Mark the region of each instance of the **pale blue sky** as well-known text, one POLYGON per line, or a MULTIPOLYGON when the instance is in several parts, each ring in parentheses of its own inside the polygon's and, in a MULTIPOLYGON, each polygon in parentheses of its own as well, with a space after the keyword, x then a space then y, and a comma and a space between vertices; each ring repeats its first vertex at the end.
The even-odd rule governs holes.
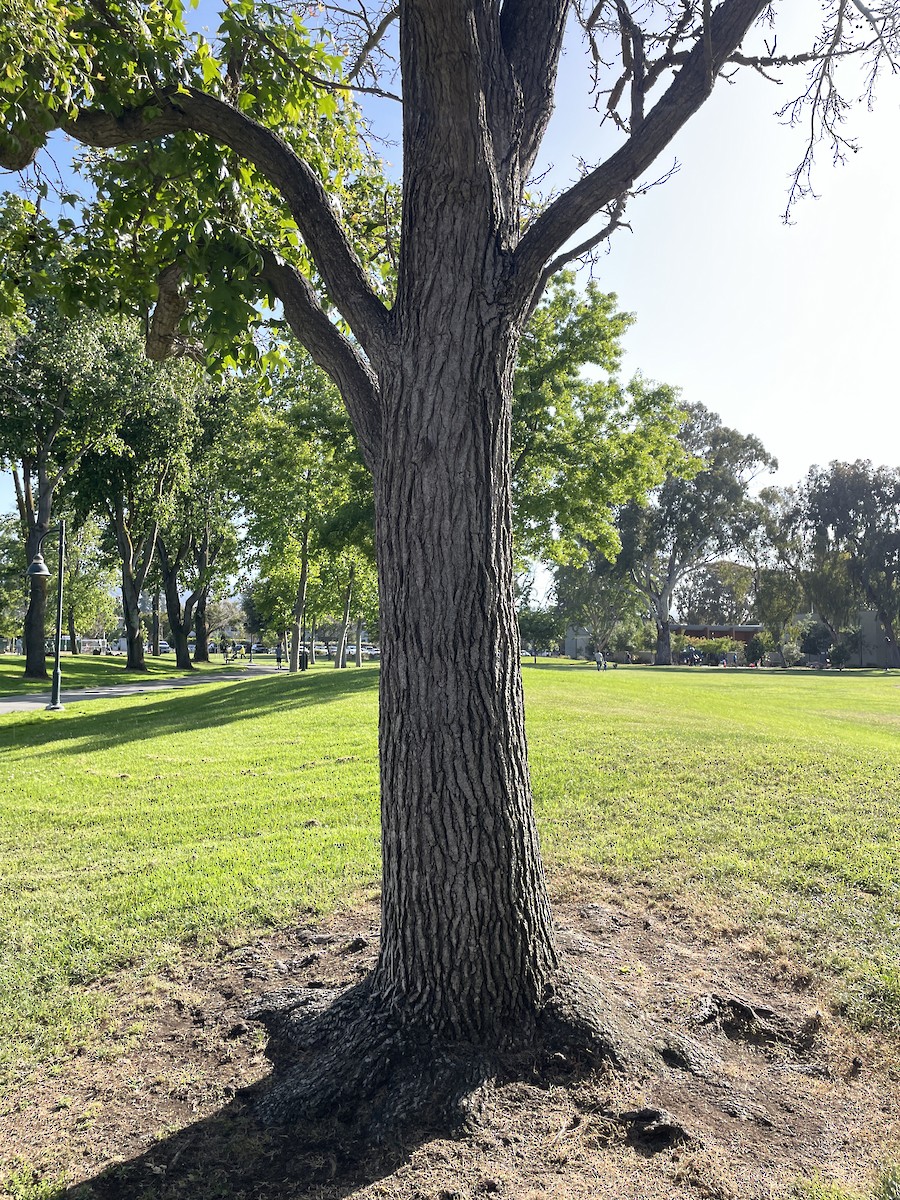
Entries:
MULTIPOLYGON (((681 168, 669 182, 635 201, 629 213, 633 231, 617 233, 594 274, 604 288, 618 293, 621 308, 636 313, 637 325, 626 335, 626 369, 681 387, 685 401, 704 403, 742 431, 755 433, 780 461, 779 482, 797 482, 811 464, 858 457, 900 466, 900 421, 896 359, 900 265, 900 225, 896 217, 900 131, 900 80, 884 80, 874 114, 861 106, 852 123, 863 148, 846 166, 833 168, 823 152, 815 176, 820 199, 801 202, 789 227, 782 222, 790 172, 804 150, 802 132, 781 127, 773 113, 803 81, 798 74, 778 88, 745 70, 733 86, 719 81, 712 98, 659 162, 651 177, 662 174, 677 159, 681 168)), ((544 149, 554 187, 576 176, 576 157, 596 158, 603 143, 586 98, 586 74, 575 47, 563 59, 556 112, 544 149)), ((818 4, 791 0, 789 14, 799 41, 803 22, 820 12, 818 4)), ((12 507, 11 487, 6 479, 0 487, 0 507, 12 507)), ((778 49, 795 49, 784 34, 778 49)))

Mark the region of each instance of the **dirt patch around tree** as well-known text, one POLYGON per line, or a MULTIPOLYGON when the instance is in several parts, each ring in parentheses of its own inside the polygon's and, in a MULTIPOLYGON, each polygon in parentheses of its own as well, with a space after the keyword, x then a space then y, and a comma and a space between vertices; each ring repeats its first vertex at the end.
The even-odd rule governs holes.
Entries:
POLYGON ((315 989, 351 986, 366 975, 378 951, 378 908, 371 903, 317 924, 293 925, 208 957, 188 955, 156 974, 134 972, 98 986, 113 996, 107 1036, 71 1058, 33 1069, 0 1102, 0 1179, 14 1177, 19 1195, 57 1194, 28 1188, 29 1180, 60 1181, 59 1194, 86 1200, 337 1198, 416 1200, 473 1200, 484 1197, 638 1200, 764 1200, 791 1195, 796 1179, 815 1177, 863 1188, 885 1163, 900 1159, 900 1077, 896 1044, 853 1031, 832 1014, 808 972, 677 905, 649 907, 645 896, 594 883, 554 905, 560 943, 570 965, 601 977, 623 1008, 660 1029, 660 1070, 639 1079, 588 1071, 562 1054, 492 1088, 473 1128, 456 1136, 422 1129, 399 1140, 362 1144, 341 1127, 306 1124, 263 1130, 253 1118, 253 1099, 269 1072, 262 1031, 245 1016, 259 997, 288 986, 315 989))

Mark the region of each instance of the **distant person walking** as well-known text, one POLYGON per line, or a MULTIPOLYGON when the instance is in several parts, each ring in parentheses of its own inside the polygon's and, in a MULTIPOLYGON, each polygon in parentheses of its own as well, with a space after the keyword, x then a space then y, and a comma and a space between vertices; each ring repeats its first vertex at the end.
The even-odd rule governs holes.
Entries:
POLYGON ((607 669, 606 661, 602 651, 598 650, 594 657, 598 672, 599 671, 607 669))
POLYGON ((277 643, 275 651, 276 663, 277 670, 282 670, 282 659, 283 653, 280 639, 277 643))

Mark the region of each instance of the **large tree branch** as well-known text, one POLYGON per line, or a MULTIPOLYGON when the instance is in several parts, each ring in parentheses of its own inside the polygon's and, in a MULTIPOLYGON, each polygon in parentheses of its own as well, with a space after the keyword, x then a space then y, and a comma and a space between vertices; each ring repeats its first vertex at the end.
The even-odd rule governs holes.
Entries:
POLYGON ((340 390, 358 437, 363 458, 370 470, 374 470, 378 457, 381 439, 381 416, 380 395, 375 374, 364 358, 328 317, 319 304, 308 280, 296 269, 264 249, 262 278, 270 285, 284 307, 285 316, 293 331, 315 361, 329 376, 340 390))
POLYGON ((707 46, 702 38, 695 44, 670 86, 618 151, 553 202, 527 230, 513 256, 512 286, 516 303, 526 304, 548 261, 598 212, 628 190, 636 179, 643 174, 708 97, 712 80, 740 44, 748 30, 765 7, 765 0, 722 0, 712 15, 707 46))
POLYGON ((387 310, 371 287, 335 213, 323 185, 310 166, 276 133, 262 126, 223 101, 193 88, 155 98, 153 117, 141 109, 128 110, 117 117, 101 111, 85 110, 64 125, 65 131, 83 143, 104 149, 158 138, 185 130, 201 133, 226 146, 253 163, 283 195, 332 298, 369 356, 378 356, 386 345, 389 323, 387 310))
POLYGON ((523 177, 531 170, 551 116, 558 64, 562 46, 569 0, 505 0, 500 17, 501 40, 517 86, 520 90, 524 122, 519 155, 520 167, 523 177))

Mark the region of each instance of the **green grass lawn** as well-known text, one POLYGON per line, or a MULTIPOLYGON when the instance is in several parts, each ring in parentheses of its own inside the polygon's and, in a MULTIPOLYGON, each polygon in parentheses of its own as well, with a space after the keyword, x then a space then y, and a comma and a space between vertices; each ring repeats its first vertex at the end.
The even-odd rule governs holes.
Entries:
MULTIPOLYGON (((13 714, 0 719, 0 1061, 11 1068, 31 1052, 45 1053, 90 1035, 101 1000, 87 985, 129 962, 157 962, 181 943, 207 943, 309 911, 323 912, 377 884, 379 867, 376 738, 378 666, 335 672, 325 663, 300 676, 277 675, 180 691, 70 704, 63 714, 13 714)), ((622 668, 612 672, 545 663, 524 666, 531 759, 542 840, 552 869, 584 868, 740 917, 764 936, 796 936, 798 953, 840 974, 858 1017, 900 1027, 900 835, 900 675, 622 668)))
MULTIPOLYGON (((147 672, 126 671, 124 657, 83 655, 72 656, 64 654, 61 659, 61 685, 63 690, 112 686, 130 682, 156 681, 182 677, 188 673, 176 666, 174 654, 157 657, 146 655, 147 672)), ((47 661, 48 679, 42 683, 23 679, 25 657, 20 655, 0 654, 0 698, 50 692, 54 658, 48 654, 47 661)), ((215 661, 208 664, 199 664, 196 670, 205 672, 223 669, 221 655, 213 655, 215 661)))

